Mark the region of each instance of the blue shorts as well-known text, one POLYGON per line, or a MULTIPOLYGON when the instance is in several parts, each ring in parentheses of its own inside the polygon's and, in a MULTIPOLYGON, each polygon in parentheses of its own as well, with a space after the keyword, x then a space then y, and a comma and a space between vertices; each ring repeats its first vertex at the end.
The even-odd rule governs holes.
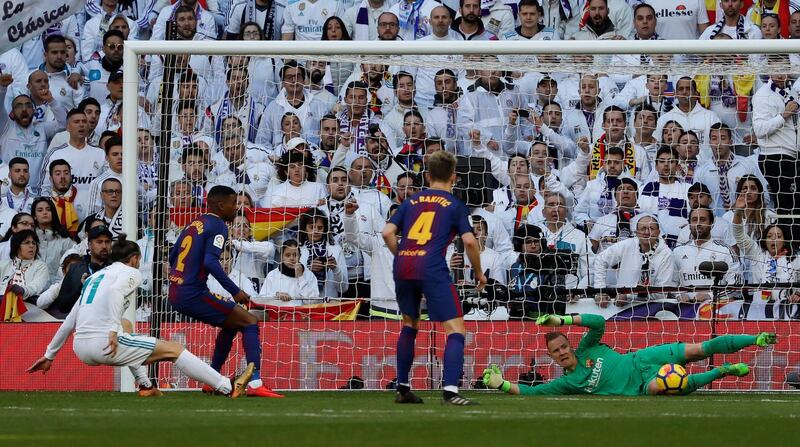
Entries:
POLYGON ((397 302, 401 313, 417 320, 420 316, 420 307, 422 296, 426 297, 427 309, 431 321, 443 322, 463 316, 461 301, 455 287, 449 279, 445 281, 419 280, 396 280, 395 285, 397 302))
POLYGON ((223 323, 233 311, 237 304, 232 300, 225 299, 220 296, 207 291, 199 293, 183 290, 177 286, 171 285, 169 289, 169 303, 173 309, 182 314, 216 327, 221 327, 223 323))

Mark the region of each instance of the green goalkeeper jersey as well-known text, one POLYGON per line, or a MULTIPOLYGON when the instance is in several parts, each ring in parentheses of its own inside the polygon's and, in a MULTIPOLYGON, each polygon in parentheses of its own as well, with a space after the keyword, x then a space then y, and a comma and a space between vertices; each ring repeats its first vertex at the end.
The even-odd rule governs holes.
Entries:
POLYGON ((604 333, 605 325, 605 319, 599 315, 583 314, 581 325, 589 328, 588 332, 583 336, 575 353, 577 358, 577 365, 575 370, 547 383, 534 386, 519 384, 521 395, 557 395, 580 394, 615 395, 641 395, 644 383, 643 374, 636 365, 633 354, 622 355, 600 341, 604 333))

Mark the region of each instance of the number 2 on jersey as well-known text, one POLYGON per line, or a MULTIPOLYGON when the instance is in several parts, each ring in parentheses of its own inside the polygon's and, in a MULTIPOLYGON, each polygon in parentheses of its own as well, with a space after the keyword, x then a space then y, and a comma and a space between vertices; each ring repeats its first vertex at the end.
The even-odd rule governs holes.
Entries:
POLYGON ((176 266, 176 270, 180 272, 184 272, 184 261, 190 250, 192 246, 193 239, 191 235, 187 235, 181 243, 181 251, 178 256, 176 266))
POLYGON ((431 229, 435 215, 435 211, 426 211, 421 213, 411 226, 408 233, 408 238, 415 241, 419 245, 424 245, 432 239, 431 229))

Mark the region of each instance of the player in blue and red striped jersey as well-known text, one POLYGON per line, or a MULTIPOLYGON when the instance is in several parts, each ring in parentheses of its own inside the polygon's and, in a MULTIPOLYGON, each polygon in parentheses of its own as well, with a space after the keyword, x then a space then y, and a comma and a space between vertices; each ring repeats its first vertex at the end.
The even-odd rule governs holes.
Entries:
MULTIPOLYGON (((236 303, 249 303, 250 296, 240 289, 225 273, 220 263, 220 257, 228 237, 226 222, 231 222, 237 214, 236 192, 228 186, 218 186, 211 188, 206 197, 208 212, 194 219, 181 233, 170 252, 169 291, 168 295, 170 304, 176 311, 213 326, 221 328, 216 340, 211 366, 215 370, 220 371, 229 354, 235 334, 241 331, 247 362, 254 364, 254 372, 246 390, 247 396, 266 397, 284 397, 264 386, 260 377, 261 349, 257 318, 236 303), (210 292, 207 285, 208 274, 213 276, 234 299, 227 300, 210 292)), ((214 392, 209 388, 204 387, 204 392, 214 392)))
POLYGON ((395 403, 422 403, 422 399, 411 392, 409 375, 414 355, 414 347, 420 315, 420 300, 425 295, 430 320, 441 322, 447 335, 444 356, 444 378, 443 403, 455 405, 472 405, 476 403, 458 394, 458 384, 463 370, 465 334, 461 301, 451 279, 444 252, 457 234, 464 242, 465 251, 471 262, 479 290, 485 286, 486 278, 481 268, 479 245, 473 234, 466 205, 450 193, 456 178, 456 157, 451 153, 439 151, 430 156, 426 166, 430 187, 406 199, 386 225, 382 234, 388 248, 394 255, 394 273, 396 296, 403 320, 403 324, 397 344, 397 391, 395 403))

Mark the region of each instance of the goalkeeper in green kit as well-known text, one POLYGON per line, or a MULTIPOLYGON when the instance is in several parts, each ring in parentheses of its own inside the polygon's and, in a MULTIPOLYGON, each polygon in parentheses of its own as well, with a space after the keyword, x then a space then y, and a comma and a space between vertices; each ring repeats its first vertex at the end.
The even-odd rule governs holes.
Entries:
MULTIPOLYGON (((545 337, 549 356, 564 369, 564 375, 547 383, 534 386, 515 384, 503 379, 501 369, 495 364, 484 371, 483 381, 486 386, 511 394, 536 395, 596 394, 601 395, 650 395, 661 394, 658 384, 654 380, 659 369, 665 364, 671 363, 683 365, 689 362, 700 361, 712 355, 734 353, 748 346, 754 345, 765 347, 776 343, 776 334, 764 333, 757 335, 725 335, 700 343, 676 343, 653 346, 628 354, 621 354, 601 342, 605 327, 605 319, 599 315, 584 314, 576 316, 541 315, 535 323, 544 326, 580 325, 589 329, 575 350, 562 332, 548 332, 545 337)), ((730 364, 726 363, 707 372, 689 375, 686 386, 680 394, 688 394, 720 378, 731 375, 740 377, 749 374, 749 368, 745 363, 730 364)))

